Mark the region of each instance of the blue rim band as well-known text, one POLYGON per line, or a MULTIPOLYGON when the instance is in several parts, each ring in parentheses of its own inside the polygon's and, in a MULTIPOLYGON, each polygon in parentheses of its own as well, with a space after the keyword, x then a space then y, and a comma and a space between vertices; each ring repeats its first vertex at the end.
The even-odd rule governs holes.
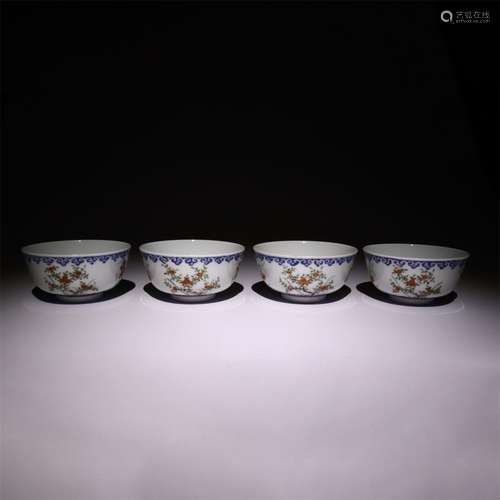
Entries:
POLYGON ((160 255, 143 252, 141 253, 144 260, 149 260, 153 262, 158 262, 164 263, 171 262, 176 265, 184 263, 191 265, 198 263, 198 262, 207 265, 213 262, 219 264, 226 262, 237 261, 241 260, 244 252, 222 256, 212 257, 209 256, 205 257, 188 257, 170 256, 160 255))
POLYGON ((331 266, 335 264, 341 265, 345 263, 350 263, 355 259, 355 255, 343 257, 331 258, 287 258, 283 257, 266 255, 255 252, 257 262, 261 262, 264 261, 268 263, 276 262, 279 265, 287 264, 293 267, 300 264, 306 266, 306 267, 312 264, 319 266, 324 265, 331 266))
POLYGON ((66 266, 68 264, 80 265, 84 263, 94 264, 98 262, 104 263, 111 259, 112 261, 116 262, 121 259, 128 258, 129 250, 125 251, 103 255, 93 256, 71 257, 45 257, 27 254, 24 254, 25 258, 28 263, 42 264, 50 264, 55 263, 62 266, 66 266))
POLYGON ((407 259, 399 259, 374 255, 365 252, 365 256, 369 262, 382 263, 386 265, 408 266, 413 269, 420 267, 427 269, 430 269, 437 266, 439 269, 443 269, 447 267, 453 269, 457 267, 464 267, 467 259, 454 260, 438 261, 407 259))

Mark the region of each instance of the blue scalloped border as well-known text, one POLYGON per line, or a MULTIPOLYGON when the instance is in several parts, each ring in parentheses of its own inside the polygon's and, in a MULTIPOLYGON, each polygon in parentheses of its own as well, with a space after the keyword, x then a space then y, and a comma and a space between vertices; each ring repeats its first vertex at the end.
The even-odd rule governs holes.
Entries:
POLYGON ((413 269, 420 267, 427 269, 430 269, 437 266, 439 269, 443 269, 447 267, 453 269, 457 267, 464 267, 467 259, 440 261, 427 261, 408 259, 398 259, 373 255, 365 252, 365 255, 369 262, 373 261, 376 263, 382 263, 388 266, 394 264, 398 266, 408 266, 413 269))
POLYGON ((97 262, 105 263, 110 259, 115 262, 121 259, 128 258, 129 250, 125 251, 111 254, 95 256, 69 257, 44 257, 27 254, 24 254, 25 258, 28 263, 33 263, 37 264, 41 263, 46 264, 50 264, 55 263, 62 266, 66 266, 68 264, 80 265, 84 263, 94 264, 97 262))
POLYGON ((280 266, 285 263, 293 267, 300 264, 307 267, 312 264, 319 266, 324 265, 331 266, 335 264, 341 265, 345 263, 350 263, 355 259, 355 255, 345 257, 329 258, 309 258, 305 259, 297 258, 285 258, 283 257, 266 255, 255 252, 257 262, 260 262, 264 261, 270 263, 275 262, 280 266))
POLYGON ((172 262, 173 264, 178 265, 185 263, 189 265, 195 264, 199 262, 203 264, 207 265, 213 262, 217 264, 220 264, 224 262, 238 261, 242 259, 244 251, 237 253, 223 256, 211 257, 210 256, 204 257, 188 257, 168 256, 152 254, 144 252, 141 253, 144 260, 150 260, 154 262, 160 261, 162 263, 172 262))

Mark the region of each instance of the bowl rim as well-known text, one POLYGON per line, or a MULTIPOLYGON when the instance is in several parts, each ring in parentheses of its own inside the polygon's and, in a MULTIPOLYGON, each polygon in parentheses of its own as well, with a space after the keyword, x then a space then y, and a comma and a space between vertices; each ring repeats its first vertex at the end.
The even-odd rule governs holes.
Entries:
POLYGON ((333 259, 354 256, 360 251, 355 247, 347 244, 335 242, 315 240, 275 240, 258 243, 252 246, 254 253, 268 256, 292 259, 333 259), (331 245, 340 245, 351 248, 351 252, 333 255, 331 254, 323 254, 318 256, 304 255, 288 255, 288 254, 264 251, 257 249, 257 246, 269 244, 272 243, 325 243, 331 245))
POLYGON ((223 240, 198 239, 194 238, 192 239, 186 238, 183 239, 158 240, 144 243, 139 246, 139 252, 151 255, 158 255, 164 257, 190 257, 194 258, 213 257, 222 257, 231 255, 242 254, 245 250, 245 246, 234 242, 223 240), (191 252, 188 253, 184 252, 178 252, 174 253, 170 252, 146 250, 144 246, 160 243, 166 243, 168 242, 199 242, 222 243, 230 244, 239 247, 237 251, 215 253, 199 252, 195 253, 191 252))
POLYGON ((21 248, 21 252, 25 255, 45 257, 85 257, 109 255, 129 251, 131 247, 131 244, 122 241, 114 240, 90 239, 73 239, 69 240, 57 240, 40 242, 26 245, 21 248), (63 243, 71 243, 74 242, 98 242, 113 243, 121 246, 115 250, 111 250, 100 252, 79 252, 75 253, 65 252, 44 252, 28 250, 32 247, 35 247, 39 245, 63 243))
POLYGON ((374 244, 365 245, 362 250, 366 254, 399 260, 426 261, 438 262, 451 261, 465 260, 470 257, 470 253, 464 250, 452 247, 415 243, 378 243, 374 244), (398 245, 410 247, 420 247, 433 248, 456 251, 463 253, 461 257, 419 257, 403 256, 375 251, 368 249, 371 247, 376 247, 381 245, 398 245))

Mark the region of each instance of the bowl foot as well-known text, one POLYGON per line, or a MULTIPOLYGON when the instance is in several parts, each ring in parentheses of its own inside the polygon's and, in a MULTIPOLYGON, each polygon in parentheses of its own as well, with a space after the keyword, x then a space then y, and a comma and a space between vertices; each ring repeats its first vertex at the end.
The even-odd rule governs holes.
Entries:
POLYGON ((325 299, 326 295, 304 296, 295 295, 283 293, 281 293, 281 296, 285 299, 292 302, 301 303, 314 303, 319 302, 325 299))
POLYGON ((215 294, 200 295, 192 296, 182 295, 170 294, 171 297, 176 300, 180 302, 191 303, 195 303, 208 301, 214 298, 215 294))
POLYGON ((393 301, 408 305, 420 305, 429 304, 435 301, 435 298, 417 298, 405 297, 396 295, 388 294, 388 295, 393 301))
POLYGON ((57 295, 57 297, 60 301, 70 303, 82 303, 90 301, 94 301, 102 296, 104 292, 99 292, 94 294, 80 295, 57 295))

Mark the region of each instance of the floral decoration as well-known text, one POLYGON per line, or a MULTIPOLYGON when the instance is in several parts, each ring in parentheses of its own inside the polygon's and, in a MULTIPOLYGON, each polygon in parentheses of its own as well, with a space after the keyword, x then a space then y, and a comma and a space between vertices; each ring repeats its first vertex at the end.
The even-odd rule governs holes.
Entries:
POLYGON ((319 295, 329 293, 334 288, 334 280, 332 279, 327 280, 327 277, 322 266, 310 269, 307 273, 300 273, 292 266, 285 266, 281 272, 280 283, 285 289, 287 293, 296 292, 306 295, 319 295))
POLYGON ((220 277, 211 280, 208 271, 207 265, 203 264, 197 266, 193 265, 189 266, 192 272, 186 273, 182 273, 177 269, 168 263, 161 264, 165 269, 164 273, 165 277, 164 283, 172 293, 195 296, 196 295, 203 295, 216 290, 220 287, 220 277))
POLYGON ((436 279, 432 271, 428 269, 422 269, 419 271, 411 270, 397 266, 392 271, 390 284, 391 284, 393 292, 397 294, 402 294, 418 298, 424 298, 441 293, 441 289, 442 283, 435 283, 436 279))
POLYGON ((62 294, 75 295, 86 294, 90 292, 99 292, 94 280, 89 280, 89 275, 84 266, 80 266, 72 265, 71 269, 68 269, 61 271, 60 267, 54 264, 51 264, 44 269, 45 276, 44 280, 50 291, 59 291, 64 293, 62 294))

